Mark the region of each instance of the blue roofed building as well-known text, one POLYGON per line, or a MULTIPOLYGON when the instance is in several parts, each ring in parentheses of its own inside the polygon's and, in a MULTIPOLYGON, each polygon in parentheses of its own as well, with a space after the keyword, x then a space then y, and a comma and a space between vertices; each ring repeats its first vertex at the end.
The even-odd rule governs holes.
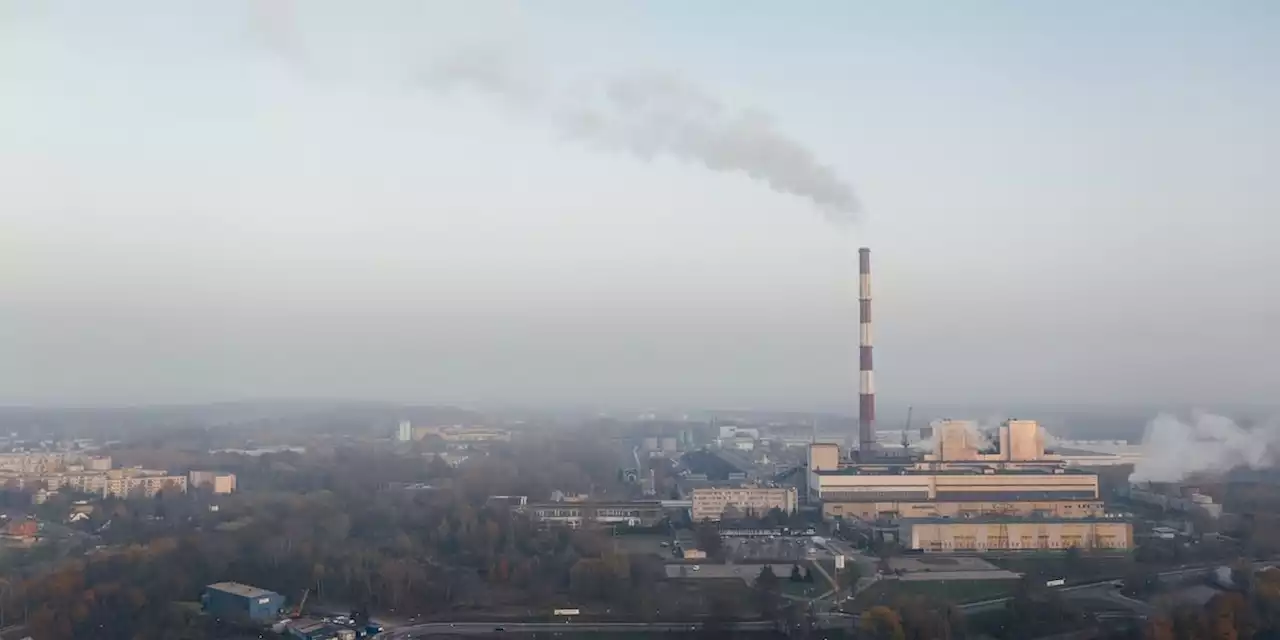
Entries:
POLYGON ((286 600, 280 594, 260 588, 233 582, 222 582, 207 586, 201 600, 203 611, 221 619, 267 622, 273 621, 279 616, 286 600))

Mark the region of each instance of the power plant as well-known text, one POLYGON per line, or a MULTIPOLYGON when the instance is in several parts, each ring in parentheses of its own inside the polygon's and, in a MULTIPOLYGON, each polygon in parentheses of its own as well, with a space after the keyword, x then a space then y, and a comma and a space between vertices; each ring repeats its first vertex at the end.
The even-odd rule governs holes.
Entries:
POLYGON ((991 433, 983 433, 973 421, 942 420, 931 423, 932 448, 919 454, 906 447, 892 451, 877 445, 872 330, 870 249, 860 247, 858 291, 859 311, 859 392, 856 449, 853 433, 845 438, 845 453, 832 443, 814 443, 809 446, 806 497, 810 504, 820 504, 824 519, 839 520, 879 532, 896 531, 899 540, 924 551, 1059 549, 1071 547, 1122 549, 1132 546, 1131 524, 1106 513, 1099 492, 1098 475, 1071 467, 1062 456, 1046 450, 1044 431, 1035 420, 1008 419, 991 433))

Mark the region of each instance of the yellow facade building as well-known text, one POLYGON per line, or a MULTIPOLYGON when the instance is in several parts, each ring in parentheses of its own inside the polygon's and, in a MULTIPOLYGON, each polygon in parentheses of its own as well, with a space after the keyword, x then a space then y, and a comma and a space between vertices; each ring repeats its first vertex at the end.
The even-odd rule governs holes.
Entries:
POLYGON ((990 517, 965 520, 943 519, 905 519, 899 523, 899 539, 906 547, 927 552, 968 552, 977 553, 994 551, 1061 550, 1076 548, 1087 550, 1125 550, 1133 547, 1132 524, 1124 520, 1104 518, 1066 519, 1029 519, 990 517))

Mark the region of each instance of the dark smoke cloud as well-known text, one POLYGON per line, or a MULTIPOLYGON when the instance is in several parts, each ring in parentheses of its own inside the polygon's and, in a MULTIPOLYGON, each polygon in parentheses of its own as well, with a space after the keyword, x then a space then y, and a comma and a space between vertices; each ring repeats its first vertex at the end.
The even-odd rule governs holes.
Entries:
POLYGON ((819 163, 810 150, 776 130, 769 116, 755 111, 734 111, 699 88, 671 75, 655 72, 621 75, 594 81, 569 89, 519 63, 515 56, 499 49, 470 49, 430 64, 422 78, 426 86, 439 90, 470 89, 501 100, 503 104, 545 122, 564 135, 596 148, 626 153, 648 160, 662 155, 699 163, 717 172, 740 172, 780 192, 807 198, 833 220, 852 221, 861 209, 852 188, 829 167, 819 163))

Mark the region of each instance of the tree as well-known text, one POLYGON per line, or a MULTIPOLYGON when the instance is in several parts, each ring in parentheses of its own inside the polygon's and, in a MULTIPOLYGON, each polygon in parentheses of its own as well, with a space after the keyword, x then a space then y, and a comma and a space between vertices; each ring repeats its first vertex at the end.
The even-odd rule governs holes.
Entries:
POLYGON ((886 606, 878 605, 867 610, 862 616, 859 622, 859 638, 864 637, 870 640, 905 640, 905 635, 899 614, 886 606))
POLYGON ((775 591, 779 589, 778 578, 771 566, 767 564, 762 567, 755 580, 755 586, 760 589, 768 591, 775 591))
POLYGON ((756 578, 755 583, 760 613, 765 619, 777 619, 779 612, 779 604, 780 582, 771 565, 766 564, 762 568, 756 578))
POLYGON ((950 640, 963 632, 964 624, 963 615, 959 609, 946 603, 921 596, 901 598, 894 606, 899 615, 906 640, 950 640))
POLYGON ((1239 638, 1253 638, 1257 629, 1254 613, 1242 594, 1234 592, 1228 592, 1215 595, 1206 606, 1207 637, 1213 640, 1235 640, 1239 638))
POLYGON ((1143 626, 1141 638, 1144 640, 1176 640, 1174 625, 1170 619, 1162 616, 1149 618, 1143 626))
POLYGON ((718 559, 722 556, 723 546, 719 531, 715 525, 710 523, 703 523, 698 525, 694 532, 695 543, 697 544, 697 548, 707 553, 708 557, 718 559))

